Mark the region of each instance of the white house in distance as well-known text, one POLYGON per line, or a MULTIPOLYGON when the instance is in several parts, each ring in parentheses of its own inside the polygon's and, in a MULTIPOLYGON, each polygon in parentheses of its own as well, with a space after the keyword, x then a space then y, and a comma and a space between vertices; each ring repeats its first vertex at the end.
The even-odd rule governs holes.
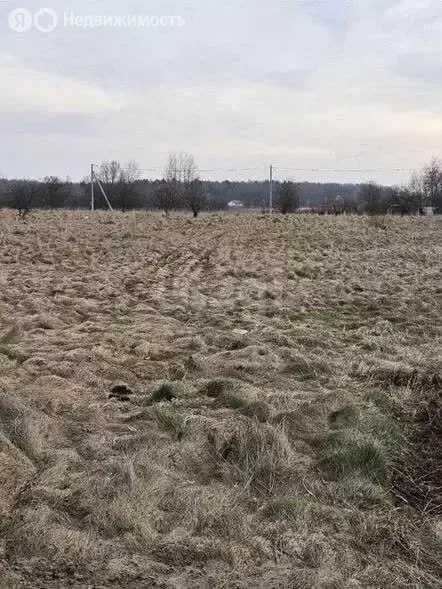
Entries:
POLYGON ((244 207, 244 203, 242 201, 236 200, 231 200, 227 205, 229 209, 235 209, 242 208, 244 207))

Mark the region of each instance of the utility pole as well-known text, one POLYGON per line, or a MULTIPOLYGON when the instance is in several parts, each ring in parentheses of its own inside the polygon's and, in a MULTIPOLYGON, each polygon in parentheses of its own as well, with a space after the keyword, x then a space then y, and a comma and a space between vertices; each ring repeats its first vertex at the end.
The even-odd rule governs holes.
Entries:
POLYGON ((100 189, 105 200, 110 211, 113 212, 113 208, 109 200, 103 187, 99 178, 97 178, 97 182, 100 189))
POLYGON ((273 210, 273 165, 270 165, 270 185, 269 204, 269 213, 272 214, 273 210))
POLYGON ((94 189, 94 164, 91 164, 91 212, 93 212, 95 208, 94 189))

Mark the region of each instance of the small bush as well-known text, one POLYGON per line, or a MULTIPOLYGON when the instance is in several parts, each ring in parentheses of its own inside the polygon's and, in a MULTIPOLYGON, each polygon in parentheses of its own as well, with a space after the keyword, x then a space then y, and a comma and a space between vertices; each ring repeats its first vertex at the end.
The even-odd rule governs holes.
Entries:
POLYGON ((234 391, 237 387, 237 386, 234 380, 222 378, 218 378, 210 381, 206 384, 202 391, 203 393, 212 398, 216 398, 223 394, 234 391))
POLYGON ((151 395, 151 401, 155 403, 166 402, 171 402, 178 397, 176 387, 173 383, 164 383, 151 395))

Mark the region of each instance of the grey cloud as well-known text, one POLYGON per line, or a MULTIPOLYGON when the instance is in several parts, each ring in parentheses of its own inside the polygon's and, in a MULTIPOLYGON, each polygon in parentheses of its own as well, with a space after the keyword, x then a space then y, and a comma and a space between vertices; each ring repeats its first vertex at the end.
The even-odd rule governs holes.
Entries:
POLYGON ((41 135, 44 136, 73 136, 87 138, 95 133, 99 132, 102 126, 108 122, 108 115, 96 116, 98 115, 72 113, 68 114, 37 113, 35 112, 15 112, 7 115, 0 114, 0 127, 4 133, 18 133, 23 136, 41 135))
MULTIPOLYGON (((85 29, 60 27, 48 36, 34 31, 18 35, 8 29, 6 22, 12 3, 0 3, 0 65, 4 56, 31 73, 38 86, 38 77, 49 74, 32 110, 33 89, 23 81, 22 92, 27 94, 21 112, 0 113, 4 154, 0 161, 3 173, 41 176, 46 173, 82 175, 90 161, 98 159, 137 159, 143 167, 162 167, 166 152, 178 149, 193 149, 202 168, 267 166, 269 161, 299 167, 333 167, 333 153, 350 161, 353 157, 361 167, 414 167, 417 149, 426 154, 437 144, 442 81, 442 35, 437 34, 437 16, 442 17, 442 4, 436 1, 427 11, 419 8, 419 27, 415 30, 407 17, 410 2, 399 0, 230 0, 217 3, 206 0, 119 1, 47 0, 44 5, 79 15, 96 14, 157 14, 182 15, 186 21, 185 27, 137 29, 85 29), (57 99, 58 81, 69 80, 72 91, 85 86, 92 91, 80 93, 82 115, 75 112, 75 96, 66 113, 60 97, 56 115, 45 111, 44 93, 54 79, 51 106, 57 99), (100 109, 106 98, 119 104, 102 115, 100 109), (404 127, 407 141, 414 149, 404 146, 404 127), (89 95, 96 105, 88 110, 89 95)), ((0 84, 7 89, 9 80, 0 71, 0 84)), ((34 9, 38 3, 24 0, 19 4, 34 9)), ((14 93, 20 92, 20 81, 15 80, 14 93)))

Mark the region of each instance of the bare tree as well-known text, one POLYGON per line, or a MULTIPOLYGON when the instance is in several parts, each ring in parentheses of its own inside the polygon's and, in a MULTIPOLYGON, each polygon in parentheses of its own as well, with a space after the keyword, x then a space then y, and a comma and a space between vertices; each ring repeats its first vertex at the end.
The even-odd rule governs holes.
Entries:
POLYGON ((206 204, 206 197, 203 186, 202 182, 197 178, 196 178, 185 185, 185 199, 187 206, 191 209, 194 218, 197 218, 199 214, 206 204))
POLYGON ((424 205, 433 206, 441 210, 442 206, 442 162, 436 158, 433 158, 430 163, 419 172, 415 172, 411 179, 407 190, 409 194, 409 199, 411 199, 416 208, 420 210, 424 205))
POLYGON ((181 153, 178 158, 178 162, 180 167, 183 186, 183 191, 184 201, 187 206, 192 212, 195 219, 205 205, 205 196, 202 183, 199 178, 197 166, 193 155, 189 153, 181 153))
POLYGON ((14 208, 18 211, 18 215, 24 221, 32 209, 34 203, 41 191, 41 186, 37 181, 24 180, 20 180, 13 183, 11 187, 11 194, 14 208))
POLYGON ((361 184, 359 191, 359 198, 364 208, 364 211, 370 215, 381 215, 386 213, 388 209, 388 202, 385 196, 382 186, 374 182, 370 182, 365 184, 361 184))
POLYGON ((414 172, 412 176, 409 183, 408 189, 413 198, 416 203, 416 209, 419 209, 421 207, 424 200, 424 190, 425 192, 423 173, 418 173, 414 172))
POLYGON ((171 153, 168 157, 164 174, 164 178, 166 182, 171 183, 180 183, 182 179, 181 176, 181 165, 180 161, 181 157, 181 154, 171 153))
POLYGON ((157 206, 163 210, 168 217, 169 212, 179 204, 182 190, 182 177, 181 154, 171 153, 168 157, 164 173, 164 179, 161 183, 156 193, 156 198, 157 206))
POLYGON ((58 177, 54 176, 46 176, 43 181, 44 187, 44 191, 45 199, 47 206, 52 209, 56 208, 59 204, 59 193, 60 189, 65 185, 58 177))
POLYGON ((108 162, 104 162, 101 164, 97 175, 109 199, 112 201, 117 194, 118 190, 118 184, 119 184, 122 172, 122 168, 119 162, 115 161, 108 162))
POLYGON ((181 173, 181 179, 184 184, 188 184, 194 181, 198 176, 197 166, 194 158, 192 154, 188 153, 179 153, 178 156, 178 161, 181 173))
POLYGON ((169 154, 164 173, 164 181, 157 192, 157 205, 164 210, 166 214, 173 208, 181 206, 187 206, 193 213, 196 218, 204 205, 204 195, 201 183, 198 177, 197 167, 193 155, 189 153, 180 152, 169 154))
POLYGON ((299 193, 298 186, 294 183, 290 181, 283 181, 279 186, 277 200, 277 206, 279 210, 282 214, 292 213, 298 208, 299 204, 299 193))
POLYGON ((436 207, 440 207, 442 204, 442 162, 435 158, 423 169, 423 179, 422 179, 425 204, 436 207))
POLYGON ((393 213, 403 215, 415 214, 418 211, 422 201, 422 193, 418 190, 417 185, 414 185, 414 190, 412 187, 396 186, 390 187, 386 189, 389 206, 389 210, 393 213))
POLYGON ((97 176, 103 187, 108 198, 115 206, 120 208, 124 212, 135 206, 136 183, 140 176, 140 170, 136 162, 132 161, 123 166, 117 161, 111 161, 101 163, 97 176))
POLYGON ((175 208, 177 203, 176 196, 176 192, 175 187, 173 182, 164 179, 161 182, 155 193, 155 202, 157 207, 164 211, 166 218, 169 214, 169 212, 175 208))
POLYGON ((120 209, 125 213, 129 208, 134 208, 136 197, 136 183, 140 177, 140 170, 136 162, 131 161, 126 164, 125 168, 121 170, 118 189, 119 194, 118 197, 120 209))

